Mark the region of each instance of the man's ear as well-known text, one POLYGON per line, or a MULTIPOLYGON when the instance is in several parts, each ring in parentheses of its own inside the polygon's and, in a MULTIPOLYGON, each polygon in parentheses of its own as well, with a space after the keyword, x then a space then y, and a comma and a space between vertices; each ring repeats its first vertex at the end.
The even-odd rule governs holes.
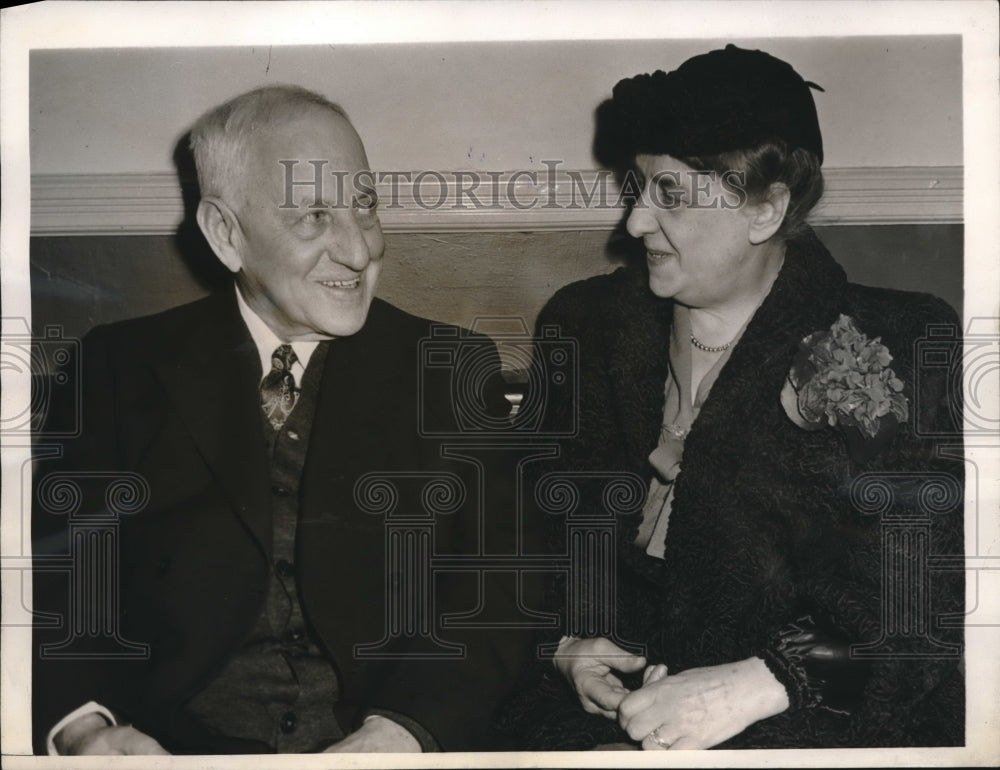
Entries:
POLYGON ((206 239, 219 260, 233 273, 238 273, 242 267, 241 249, 242 235, 238 221, 232 209, 218 197, 206 196, 201 199, 198 206, 196 217, 199 226, 206 239))
POLYGON ((783 222, 790 200, 790 194, 787 186, 782 183, 774 183, 770 187, 765 196, 757 202, 752 204, 752 214, 749 224, 749 239, 755 246, 767 241, 777 232, 783 222))

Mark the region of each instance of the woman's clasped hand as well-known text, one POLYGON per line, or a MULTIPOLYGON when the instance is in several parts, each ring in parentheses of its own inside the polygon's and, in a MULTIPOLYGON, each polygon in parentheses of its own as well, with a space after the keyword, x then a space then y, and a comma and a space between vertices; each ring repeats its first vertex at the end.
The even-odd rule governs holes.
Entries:
POLYGON ((710 748, 738 734, 755 722, 780 713, 789 706, 786 691, 774 678, 759 657, 735 663, 690 669, 671 675, 662 664, 650 668, 651 674, 642 686, 622 699, 618 711, 619 722, 633 740, 641 741, 644 750, 710 748))
POLYGON ((583 639, 567 637, 561 641, 553 663, 574 689, 584 710, 589 713, 602 715, 610 719, 617 719, 619 706, 629 691, 613 671, 628 673, 642 670, 647 663, 644 657, 629 653, 606 638, 587 638, 583 639))
POLYGON ((786 690, 772 675, 762 660, 755 657, 734 663, 690 669, 670 675, 665 664, 646 665, 645 657, 629 653, 606 638, 566 639, 561 642, 554 664, 574 689, 585 711, 617 721, 634 741, 640 742, 643 750, 673 750, 710 748, 738 734, 755 722, 783 712, 789 704, 786 690), (642 686, 629 691, 615 672, 630 673, 642 669, 642 686))

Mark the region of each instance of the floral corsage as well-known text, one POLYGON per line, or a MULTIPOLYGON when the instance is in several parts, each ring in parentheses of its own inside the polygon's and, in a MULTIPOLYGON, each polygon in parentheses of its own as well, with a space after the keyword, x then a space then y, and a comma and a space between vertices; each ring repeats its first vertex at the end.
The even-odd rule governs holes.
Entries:
POLYGON ((908 420, 908 401, 903 392, 904 384, 889 365, 893 359, 886 346, 877 338, 871 340, 856 328, 851 317, 841 314, 828 331, 816 331, 803 339, 781 394, 781 401, 787 415, 798 426, 807 430, 817 430, 826 426, 839 427, 845 436, 850 454, 857 462, 865 462, 880 452, 894 436, 900 423, 908 420))

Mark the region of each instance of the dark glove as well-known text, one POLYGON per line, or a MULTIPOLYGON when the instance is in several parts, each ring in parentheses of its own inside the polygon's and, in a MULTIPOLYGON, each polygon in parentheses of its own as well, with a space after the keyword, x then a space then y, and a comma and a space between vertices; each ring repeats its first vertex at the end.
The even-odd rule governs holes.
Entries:
POLYGON ((766 648, 759 653, 772 673, 787 689, 791 708, 821 708, 848 716, 860 704, 863 690, 869 677, 870 663, 850 657, 851 640, 830 622, 821 619, 816 612, 802 616, 782 628, 772 636, 766 648))

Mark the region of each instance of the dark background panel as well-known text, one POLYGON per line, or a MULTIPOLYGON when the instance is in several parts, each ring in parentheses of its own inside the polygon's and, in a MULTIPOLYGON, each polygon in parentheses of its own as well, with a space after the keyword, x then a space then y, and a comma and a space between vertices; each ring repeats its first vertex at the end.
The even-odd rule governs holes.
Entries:
MULTIPOLYGON (((379 295, 412 313, 467 326, 484 317, 519 317, 530 329, 540 308, 556 289, 574 280, 614 269, 616 260, 608 246, 609 233, 601 231, 576 232, 407 234, 389 232, 379 295)), ((30 240, 34 330, 58 323, 67 336, 81 336, 95 325, 153 313, 198 298, 229 279, 198 236, 107 236, 37 237, 30 240)), ((937 294, 961 312, 963 292, 963 227, 959 225, 824 226, 816 230, 854 282, 937 294)))

